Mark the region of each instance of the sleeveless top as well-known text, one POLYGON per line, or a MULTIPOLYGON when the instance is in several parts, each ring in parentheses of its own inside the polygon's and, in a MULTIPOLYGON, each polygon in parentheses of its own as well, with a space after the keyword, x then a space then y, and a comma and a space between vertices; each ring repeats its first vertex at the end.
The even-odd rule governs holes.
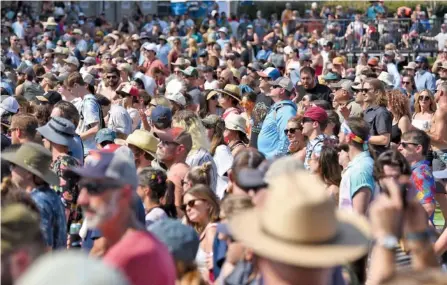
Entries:
POLYGON ((431 125, 431 119, 427 120, 418 119, 414 119, 414 118, 416 114, 413 114, 412 125, 418 129, 424 131, 428 131, 430 129, 431 125))
MULTIPOLYGON (((197 265, 198 270, 202 273, 206 274, 208 271, 207 264, 206 260, 208 255, 212 255, 212 252, 210 253, 205 252, 200 245, 199 246, 196 256, 195 261, 197 265)), ((201 237, 200 241, 202 241, 205 237, 209 228, 216 227, 217 225, 217 223, 209 223, 204 230, 204 234, 203 237, 201 237)))
POLYGON ((391 142, 398 144, 400 142, 402 133, 399 127, 397 122, 396 124, 392 125, 391 138, 391 142))

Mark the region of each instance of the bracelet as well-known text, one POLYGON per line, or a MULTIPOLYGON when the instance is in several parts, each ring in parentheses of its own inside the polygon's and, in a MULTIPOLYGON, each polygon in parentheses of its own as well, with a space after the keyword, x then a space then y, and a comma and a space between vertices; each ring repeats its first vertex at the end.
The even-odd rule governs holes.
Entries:
POLYGON ((432 232, 428 230, 425 230, 421 232, 408 233, 406 234, 405 239, 408 241, 425 241, 430 240, 431 236, 432 236, 432 232))

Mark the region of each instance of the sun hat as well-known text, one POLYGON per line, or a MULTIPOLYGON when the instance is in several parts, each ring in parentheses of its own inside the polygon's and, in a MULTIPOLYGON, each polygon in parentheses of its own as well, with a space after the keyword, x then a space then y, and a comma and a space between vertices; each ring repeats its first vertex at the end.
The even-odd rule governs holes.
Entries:
POLYGON ((416 62, 409 62, 407 66, 404 66, 404 69, 407 69, 416 70, 417 66, 416 62))
POLYGON ((51 142, 66 146, 71 146, 74 142, 73 138, 76 134, 75 130, 77 130, 75 126, 72 122, 67 119, 60 117, 52 117, 48 122, 48 123, 43 126, 36 129, 44 138, 51 142))
POLYGON ((166 93, 165 98, 178 104, 184 107, 185 105, 186 107, 186 100, 182 93, 176 92, 178 93, 167 94, 166 93))
POLYGON ((171 104, 170 103, 168 99, 164 97, 155 97, 151 99, 150 104, 150 105, 157 106, 162 106, 167 107, 169 108, 171 104))
POLYGON ((116 133, 114 130, 107 128, 102 128, 96 133, 95 138, 95 142, 99 144, 106 141, 113 142, 116 138, 116 133))
POLYGON ((288 77, 280 77, 273 81, 269 81, 268 83, 272 86, 279 86, 285 89, 290 92, 294 89, 292 82, 288 77))
POLYGON ((180 71, 185 75, 185 76, 190 77, 198 78, 199 74, 196 68, 195 68, 191 66, 190 66, 185 69, 180 71))
POLYGON ((219 125, 220 125, 223 132, 225 124, 225 123, 223 119, 219 116, 215 114, 212 114, 208 115, 204 118, 201 121, 205 128, 213 128, 219 125))
POLYGON ((192 63, 190 61, 182 57, 178 57, 180 58, 177 58, 175 62, 171 64, 174 66, 188 66, 192 63))
POLYGON ((47 21, 45 22, 40 22, 42 23, 44 27, 53 26, 57 26, 58 24, 56 22, 54 17, 48 17, 47 21))
POLYGON ((245 118, 241 115, 233 113, 231 113, 224 120, 226 129, 231 130, 238 131, 244 134, 245 135, 241 138, 243 142, 247 144, 249 141, 246 130, 246 122, 245 118))
POLYGON ((327 268, 332 267, 356 260, 365 254, 368 250, 370 232, 367 220, 359 215, 336 210, 336 206, 331 197, 327 195, 324 184, 315 176, 304 171, 293 172, 273 178, 268 187, 269 194, 266 199, 263 207, 251 209, 232 217, 229 223, 231 232, 236 239, 251 247, 257 255, 283 263, 296 266, 311 268, 327 268))
POLYGON ((173 142, 184 146, 188 153, 191 149, 193 144, 191 135, 186 131, 182 128, 178 127, 173 127, 175 128, 170 128, 166 130, 160 131, 162 130, 155 130, 154 132, 154 136, 158 138, 159 138, 160 141, 173 142))
POLYGON ((352 93, 352 89, 353 81, 348 79, 341 79, 340 81, 333 83, 330 84, 330 87, 333 88, 339 88, 349 92, 350 93, 352 93))
POLYGON ((248 68, 253 71, 260 71, 262 70, 262 66, 260 62, 254 61, 256 62, 250 62, 247 67, 248 68))
POLYGON ((151 119, 152 123, 168 123, 172 121, 172 113, 171 108, 160 105, 158 105, 152 110, 151 115, 151 119))
POLYGON ((83 34, 81 30, 79 29, 74 29, 72 32, 72 34, 82 35, 83 34))
POLYGON ((191 262, 195 260, 200 242, 197 232, 190 226, 182 224, 179 220, 168 218, 156 222, 149 226, 148 230, 167 246, 169 251, 176 261, 178 260, 186 262, 191 262))
POLYGON ((61 94, 56 91, 52 90, 51 90, 40 96, 36 96, 36 99, 42 102, 46 102, 52 105, 53 105, 62 100, 62 98, 61 94))
POLYGON ((441 69, 446 69, 447 71, 447 61, 445 61, 439 66, 437 66, 441 69))
POLYGON ((238 85, 231 84, 227 84, 223 89, 211 90, 213 91, 209 92, 206 99, 208 100, 212 98, 213 96, 218 94, 221 93, 229 96, 235 99, 240 102, 241 100, 241 96, 240 89, 238 85))
POLYGON ((13 114, 17 113, 20 107, 19 103, 18 102, 13 96, 9 96, 5 97, 2 96, 2 100, 0 104, 0 113, 2 116, 5 112, 13 113, 13 114))
MULTIPOLYGON (((119 151, 112 152, 100 150, 98 151, 92 151, 89 156, 89 161, 85 163, 83 167, 70 168, 66 170, 67 174, 75 174, 82 177, 96 179, 111 179, 121 183, 124 185, 130 185, 134 191, 138 185, 138 181, 137 172, 134 159, 130 152, 119 151)), ((124 148, 128 149, 127 147, 123 146, 118 149, 124 148)))
POLYGON ((272 80, 276 80, 279 76, 280 78, 281 74, 278 69, 277 69, 273 67, 268 67, 262 71, 258 71, 257 74, 261 77, 267 78, 265 77, 267 77, 271 79, 272 80))
POLYGON ((219 29, 218 32, 222 32, 226 34, 228 34, 228 29, 225 27, 223 27, 219 29))
POLYGON ((17 281, 16 285, 57 285, 61 284, 70 285, 100 285, 104 284, 113 285, 130 285, 125 276, 117 270, 98 259, 92 258, 83 252, 74 250, 76 251, 58 251, 49 253, 43 256, 33 263, 30 267, 17 281), (66 270, 69 268, 82 270, 82 274, 74 270, 66 270))
POLYGON ((79 67, 80 64, 79 63, 78 59, 76 57, 72 56, 68 56, 67 58, 63 60, 66 63, 76 65, 74 66, 79 67))
POLYGON ((19 166, 24 169, 30 172, 39 177, 51 185, 59 185, 59 178, 54 172, 50 170, 50 165, 52 161, 52 156, 50 152, 45 148, 41 145, 32 142, 28 142, 23 144, 17 149, 13 151, 7 152, 2 152, 2 159, 19 166))
POLYGON ((131 145, 135 146, 148 153, 155 158, 155 154, 157 150, 157 146, 159 142, 157 138, 151 133, 145 130, 137 129, 127 137, 126 141, 127 145, 131 145))
POLYGON ((309 118, 313 120, 321 123, 325 121, 327 121, 328 117, 327 112, 322 108, 317 106, 313 106, 309 108, 308 108, 304 114, 304 118, 309 118))
POLYGON ((379 75, 377 79, 378 79, 384 83, 385 83, 385 85, 389 87, 394 85, 393 80, 393 75, 389 74, 388 72, 382 71, 379 75))
POLYGON ((148 51, 152 51, 156 53, 157 51, 157 46, 153 43, 145 43, 143 46, 144 49, 148 51))
POLYGON ((17 203, 18 204, 12 204, 1 208, 1 247, 2 253, 20 248, 21 246, 35 242, 36 237, 41 235, 39 219, 38 215, 30 210, 25 205, 17 203))

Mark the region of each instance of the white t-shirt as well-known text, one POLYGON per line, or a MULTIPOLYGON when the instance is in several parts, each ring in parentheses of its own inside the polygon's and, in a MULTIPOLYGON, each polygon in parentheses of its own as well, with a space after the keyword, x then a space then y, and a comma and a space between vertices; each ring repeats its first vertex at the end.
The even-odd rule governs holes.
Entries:
MULTIPOLYGON (((77 106, 75 105, 78 109, 81 118, 77 128, 76 133, 80 135, 90 129, 92 124, 96 123, 100 124, 100 106, 98 102, 97 104, 96 98, 91 94, 87 94, 77 106)), ((89 151, 96 149, 95 136, 93 135, 83 140, 84 150, 84 154, 88 154, 89 151)))
POLYGON ((158 208, 154 208, 147 213, 145 217, 145 225, 147 229, 151 224, 152 224, 157 221, 168 218, 168 216, 165 211, 161 208, 157 207, 158 208))
POLYGON ((17 37, 21 39, 24 39, 25 31, 25 23, 14 22, 12 25, 12 28, 17 37))
POLYGON ((205 81, 204 85, 204 89, 207 90, 211 90, 218 89, 219 87, 219 82, 216 80, 215 80, 211 81, 212 82, 205 81))
POLYGON ((229 180, 227 175, 225 175, 231 167, 233 162, 233 157, 231 151, 229 147, 225 145, 219 145, 216 149, 213 158, 216 165, 218 177, 217 176, 216 194, 221 200, 224 195, 228 185, 229 180))
POLYGON ((438 41, 438 49, 440 49, 444 47, 447 40, 447 33, 441 33, 437 34, 434 38, 438 41))
POLYGON ((119 105, 112 105, 112 106, 109 112, 108 128, 115 131, 118 131, 127 135, 129 135, 132 131, 132 119, 129 114, 124 107, 123 107, 119 105))
POLYGON ((138 110, 132 107, 131 108, 127 108, 127 111, 132 120, 132 131, 136 129, 137 129, 140 124, 141 120, 138 110))

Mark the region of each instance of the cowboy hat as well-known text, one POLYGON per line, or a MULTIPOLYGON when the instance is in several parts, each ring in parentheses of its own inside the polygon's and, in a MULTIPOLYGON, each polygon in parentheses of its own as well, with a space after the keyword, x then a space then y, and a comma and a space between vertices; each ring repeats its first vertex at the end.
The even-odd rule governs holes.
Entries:
POLYGON ((241 137, 241 138, 244 143, 248 144, 249 140, 247 136, 246 129, 246 121, 244 117, 238 114, 230 113, 225 119, 225 128, 229 130, 232 130, 241 132, 245 136, 241 137))
POLYGON ((14 151, 6 152, 2 153, 2 159, 14 164, 26 170, 39 177, 51 185, 59 185, 59 180, 58 176, 54 172, 50 170, 50 165, 52 161, 52 156, 50 152, 42 146, 36 143, 29 142, 21 145, 18 149, 14 151))
POLYGON ((224 88, 225 89, 220 89, 214 90, 208 93, 207 98, 207 100, 211 99, 213 96, 219 93, 223 93, 224 94, 232 97, 238 101, 239 101, 240 103, 241 99, 240 89, 238 85, 231 84, 227 84, 224 88))
POLYGON ((324 184, 315 176, 303 171, 296 172, 279 175, 269 180, 268 195, 262 208, 251 209, 233 217, 229 222, 230 229, 234 237, 250 247, 257 255, 286 264, 310 268, 326 268, 347 263, 358 259, 368 252, 368 248, 370 232, 367 220, 359 215, 338 210, 332 198, 326 193, 324 184))

